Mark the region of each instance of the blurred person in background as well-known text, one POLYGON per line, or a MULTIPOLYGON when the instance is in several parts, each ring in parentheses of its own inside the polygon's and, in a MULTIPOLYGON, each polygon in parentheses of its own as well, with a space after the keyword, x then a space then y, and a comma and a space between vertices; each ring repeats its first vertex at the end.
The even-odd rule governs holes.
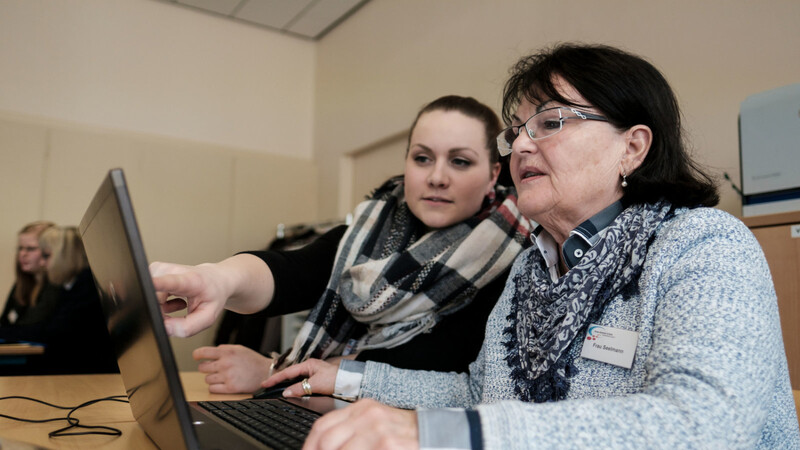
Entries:
POLYGON ((42 316, 47 316, 50 302, 44 301, 48 286, 45 274, 45 268, 46 260, 39 245, 39 237, 46 230, 56 225, 52 222, 46 221, 36 221, 26 225, 18 232, 18 244, 15 259, 15 282, 11 289, 0 320, 0 328, 18 324, 34 323, 41 320, 42 316))
POLYGON ((36 322, 18 321, 16 325, 0 328, 0 339, 29 341, 44 344, 46 350, 42 358, 30 358, 30 363, 16 370, 21 374, 112 373, 118 371, 96 287, 91 274, 82 241, 76 228, 51 226, 40 234, 37 245, 45 261, 44 274, 48 284, 48 290, 43 301, 47 303, 47 314, 40 314, 36 322))

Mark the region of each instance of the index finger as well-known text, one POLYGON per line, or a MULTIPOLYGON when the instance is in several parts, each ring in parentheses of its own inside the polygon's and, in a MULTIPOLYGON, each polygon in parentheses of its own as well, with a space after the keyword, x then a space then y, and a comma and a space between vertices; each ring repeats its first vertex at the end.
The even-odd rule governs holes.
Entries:
POLYGON ((192 352, 192 356, 194 360, 215 360, 220 358, 220 353, 218 347, 212 346, 203 346, 199 347, 192 352))
POLYGON ((169 296, 188 297, 197 290, 196 282, 189 274, 166 274, 158 276, 153 276, 152 281, 160 303, 164 303, 169 296))

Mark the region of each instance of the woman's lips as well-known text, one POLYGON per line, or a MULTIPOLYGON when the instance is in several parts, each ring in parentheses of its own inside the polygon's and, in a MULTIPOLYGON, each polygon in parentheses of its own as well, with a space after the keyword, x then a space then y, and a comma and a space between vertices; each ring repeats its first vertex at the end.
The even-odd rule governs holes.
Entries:
POLYGON ((533 178, 545 175, 544 173, 535 168, 529 168, 520 171, 520 180, 525 180, 531 178, 533 178))
POLYGON ((445 198, 432 196, 433 197, 423 197, 423 200, 427 202, 438 203, 453 203, 453 201, 445 198))

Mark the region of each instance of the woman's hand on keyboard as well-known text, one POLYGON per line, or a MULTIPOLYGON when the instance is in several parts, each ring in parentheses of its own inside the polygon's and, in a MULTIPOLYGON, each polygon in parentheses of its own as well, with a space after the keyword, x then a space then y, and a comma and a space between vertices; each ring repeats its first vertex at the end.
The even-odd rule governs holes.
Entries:
POLYGON ((324 361, 316 359, 310 359, 301 363, 290 366, 283 370, 273 375, 262 383, 262 387, 270 387, 283 381, 295 378, 305 378, 306 386, 301 382, 296 383, 286 388, 283 392, 283 397, 300 397, 313 394, 324 395, 333 395, 338 368, 338 364, 334 364, 324 361))
POLYGON ((235 393, 252 393, 258 390, 262 381, 269 376, 272 359, 265 356, 245 346, 224 344, 225 345, 199 347, 193 351, 192 355, 195 360, 200 362, 198 366, 198 371, 206 374, 205 380, 209 387, 209 392, 226 394, 235 393))
POLYGON ((363 399, 345 408, 335 410, 326 414, 315 422, 309 435, 304 444, 303 449, 337 449, 341 448, 356 449, 394 448, 413 449, 419 449, 419 433, 416 411, 403 410, 390 407, 371 399, 363 399))

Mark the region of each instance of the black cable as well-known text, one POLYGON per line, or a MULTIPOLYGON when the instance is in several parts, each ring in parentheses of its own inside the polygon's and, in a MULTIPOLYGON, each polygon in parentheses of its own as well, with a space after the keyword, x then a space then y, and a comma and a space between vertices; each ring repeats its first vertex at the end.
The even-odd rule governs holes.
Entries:
POLYGON ((51 437, 85 435, 93 434, 98 435, 106 435, 119 436, 122 434, 121 430, 111 427, 99 425, 93 426, 80 424, 78 419, 72 417, 72 414, 79 409, 103 401, 112 401, 128 403, 127 396, 123 395, 117 395, 88 401, 71 409, 67 415, 66 418, 70 425, 60 429, 52 431, 47 435, 51 437), (92 430, 105 430, 103 431, 93 431, 71 432, 66 432, 74 428, 80 428, 92 430))
POLYGON ((45 405, 56 409, 69 410, 65 417, 61 417, 46 419, 29 419, 12 416, 0 413, 0 417, 23 422, 34 423, 42 423, 65 420, 69 425, 53 431, 48 434, 49 437, 54 437, 84 435, 104 435, 119 436, 123 433, 121 430, 111 427, 99 425, 82 425, 79 420, 71 415, 81 408, 105 401, 112 401, 124 403, 128 403, 127 395, 117 395, 91 400, 83 403, 77 406, 61 406, 37 399, 23 396, 14 396, 0 397, 0 401, 4 400, 17 399, 31 401, 45 405), (67 432, 75 428, 87 429, 92 431, 67 432))

